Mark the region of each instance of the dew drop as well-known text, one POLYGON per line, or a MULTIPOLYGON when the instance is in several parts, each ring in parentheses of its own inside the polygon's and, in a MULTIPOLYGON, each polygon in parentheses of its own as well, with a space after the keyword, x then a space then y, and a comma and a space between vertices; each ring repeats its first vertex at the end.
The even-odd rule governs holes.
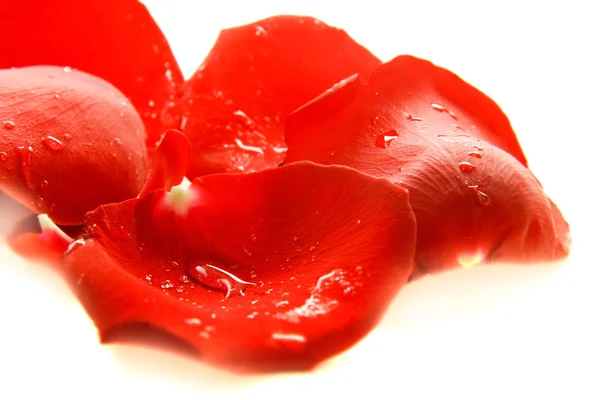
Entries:
POLYGON ((252 146, 244 144, 239 138, 235 138, 234 140, 237 146, 241 149, 245 151, 256 153, 262 155, 264 155, 264 150, 260 147, 256 146, 252 146))
POLYGON ((152 100, 151 99, 148 103, 148 106, 152 108, 155 106, 155 102, 152 100))
POLYGON ((376 138, 375 144, 377 147, 384 148, 388 148, 391 144, 393 140, 395 140, 398 136, 397 132, 394 130, 390 130, 380 135, 376 138))
POLYGON ((468 155, 469 156, 476 158, 482 158, 482 154, 478 152, 472 151, 474 152, 469 152, 468 155))
POLYGON ((408 114, 407 117, 408 120, 413 121, 423 121, 423 118, 419 117, 416 117, 410 114, 408 114))
POLYGON ((482 251, 478 251, 474 253, 466 253, 458 255, 457 262, 464 268, 470 268, 481 263, 484 259, 484 255, 482 251))
POLYGON ((452 118, 457 119, 456 115, 453 112, 442 105, 436 103, 432 103, 431 106, 433 109, 439 112, 446 113, 448 113, 452 118))
POLYGON ((233 274, 217 266, 217 263, 203 263, 189 269, 188 273, 196 280, 207 287, 218 289, 225 292, 225 298, 227 298, 231 295, 244 295, 244 290, 251 286, 255 286, 255 284, 250 282, 246 282, 233 274))
POLYGON ((13 121, 7 120, 3 122, 3 125, 5 129, 10 130, 14 128, 15 127, 15 123, 13 121))
POLYGON ((16 148, 20 160, 20 164, 21 170, 24 176, 27 186, 31 189, 35 189, 35 187, 31 181, 31 174, 30 169, 31 157, 33 153, 33 148, 30 146, 20 146, 16 148))
POLYGON ((487 206, 490 204, 491 200, 489 196, 485 193, 479 190, 477 192, 478 199, 481 205, 482 204, 483 206, 487 206))
POLYGON ((0 152, 0 161, 7 161, 8 159, 8 157, 7 153, 4 152, 0 152))
POLYGON ((72 68, 68 66, 65 66, 63 69, 64 72, 66 73, 70 73, 72 72, 72 68))
POLYGON ((483 149, 482 147, 477 145, 473 145, 472 147, 480 151, 484 150, 483 149))
POLYGON ((145 280, 149 282, 153 281, 152 280, 152 276, 151 274, 147 274, 145 277, 145 280))
POLYGON ((461 171, 468 173, 469 173, 475 170, 476 168, 476 167, 468 162, 460 162, 458 165, 461 171))
POLYGON ((52 136, 47 136, 46 138, 42 139, 42 143, 49 149, 56 152, 61 152, 64 150, 64 146, 62 142, 54 137, 52 136))
POLYGON ((255 35, 258 36, 265 36, 268 34, 267 30, 263 27, 259 25, 256 25, 255 35))
POLYGON ((202 324, 201 320, 197 318, 187 318, 189 319, 185 319, 184 322, 185 323, 188 325, 193 326, 197 326, 202 324))
POLYGON ((66 141, 71 141, 72 139, 71 135, 70 135, 67 133, 63 135, 63 139, 66 141))
POLYGON ((275 332, 277 333, 272 333, 272 337, 275 342, 283 346, 292 350, 302 350, 305 346, 306 341, 306 337, 300 334, 275 332))
POLYGON ((43 180, 39 187, 41 192, 46 192, 49 186, 49 185, 48 181, 44 180, 43 180))
POLYGON ((180 282, 184 284, 188 284, 190 282, 188 276, 186 275, 182 275, 178 277, 179 282, 180 282))
POLYGON ((170 289, 174 287, 174 285, 171 281, 167 279, 160 283, 162 284, 160 285, 162 289, 170 289))

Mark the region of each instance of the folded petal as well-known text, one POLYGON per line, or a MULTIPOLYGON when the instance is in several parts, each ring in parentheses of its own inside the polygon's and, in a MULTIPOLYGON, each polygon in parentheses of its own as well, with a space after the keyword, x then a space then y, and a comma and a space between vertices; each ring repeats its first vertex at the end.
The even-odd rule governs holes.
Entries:
POLYGON ((379 60, 340 29, 331 27, 311 17, 277 16, 243 26, 222 31, 213 49, 191 79, 185 83, 183 98, 169 112, 192 143, 193 164, 188 177, 192 178, 214 172, 253 171, 275 166, 281 162, 285 153, 284 130, 286 118, 290 113, 340 80, 354 73, 369 74, 380 64, 379 60))
POLYGON ((0 129, 3 139, 0 143, 0 188, 35 212, 48 214, 55 223, 65 225, 82 224, 85 213, 103 204, 120 201, 137 196, 147 178, 147 158, 143 123, 132 105, 115 87, 100 79, 82 72, 55 67, 28 67, 0 71, 0 129))
POLYGON ((0 54, 0 68, 5 68, 44 65, 68 66, 98 76, 111 83, 126 95, 142 116, 148 135, 148 146, 153 148, 163 132, 161 128, 161 109, 175 98, 177 86, 183 82, 182 75, 166 40, 144 5, 136 0, 88 0, 82 1, 60 0, 47 1, 27 0, 3 0, 0 16, 0 54))
POLYGON ((189 168, 190 163, 191 151, 189 142, 185 136, 178 131, 170 129, 166 131, 157 148, 152 154, 150 162, 151 166, 147 182, 138 197, 142 197, 154 190, 159 189, 164 189, 168 191, 174 186, 179 185, 182 181, 189 168))
POLYGON ((88 231, 84 245, 73 246, 64 259, 66 270, 88 312, 105 339, 118 327, 135 323, 146 323, 179 337, 198 349, 206 360, 240 370, 305 369, 352 345, 373 327, 398 289, 405 283, 414 265, 415 225, 406 190, 390 183, 344 167, 326 167, 308 163, 298 164, 251 174, 210 175, 197 180, 186 190, 176 187, 169 193, 154 191, 146 197, 103 206, 88 215, 88 231))
POLYGON ((556 207, 549 201, 538 181, 531 175, 515 135, 506 117, 491 100, 453 74, 426 61, 406 56, 402 56, 380 66, 366 85, 357 75, 350 77, 288 117, 286 138, 289 148, 285 163, 301 160, 350 166, 373 176, 382 177, 408 188, 418 224, 417 269, 420 273, 436 271, 461 265, 467 266, 488 260, 501 261, 545 261, 564 257, 568 252, 568 225, 556 207))

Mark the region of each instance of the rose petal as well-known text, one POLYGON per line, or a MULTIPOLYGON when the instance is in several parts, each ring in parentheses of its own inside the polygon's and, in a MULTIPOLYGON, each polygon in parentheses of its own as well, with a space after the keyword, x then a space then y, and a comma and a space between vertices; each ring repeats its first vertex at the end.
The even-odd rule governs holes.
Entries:
POLYGON ((188 191, 156 191, 143 198, 101 207, 88 215, 88 240, 65 256, 66 268, 85 307, 105 338, 117 327, 133 323, 146 323, 175 335, 197 348, 206 360, 240 370, 307 368, 353 344, 373 327, 398 289, 405 283, 413 267, 415 236, 415 223, 405 190, 384 180, 373 178, 344 167, 326 167, 308 163, 298 164, 251 174, 211 175, 195 181, 188 191), (248 284, 242 284, 213 267, 225 270, 248 284), (226 298, 227 290, 223 277, 231 286, 231 294, 226 298))
POLYGON ((347 79, 290 116, 286 133, 289 148, 285 163, 308 159, 319 163, 346 165, 408 187, 418 225, 416 274, 436 271, 461 265, 468 266, 488 260, 501 261, 542 261, 563 258, 568 252, 568 225, 558 210, 550 203, 541 186, 529 171, 515 136, 506 118, 492 101, 454 75, 425 61, 406 56, 401 56, 381 66, 373 75, 369 83, 365 84, 356 76, 347 79))
POLYGON ((142 197, 146 195, 150 192, 157 189, 164 189, 168 191, 174 186, 180 184, 186 173, 190 164, 191 151, 189 142, 183 134, 175 130, 168 130, 163 137, 158 145, 157 150, 153 152, 151 159, 151 166, 149 176, 146 184, 138 196, 142 197))
POLYGON ((0 129, 3 139, 0 145, 0 188, 35 212, 48 214, 56 224, 73 225, 82 224, 85 213, 103 204, 125 200, 138 194, 147 178, 147 157, 144 145, 144 126, 133 106, 113 86, 102 80, 82 72, 65 70, 57 67, 30 67, 0 71, 0 129))
POLYGON ((144 5, 136 0, 88 0, 82 1, 60 0, 46 1, 23 0, 3 0, 0 18, 0 37, 4 38, 0 43, 0 68, 46 65, 69 66, 100 77, 111 83, 127 96, 142 116, 148 135, 148 145, 152 149, 165 129, 160 129, 161 110, 174 98, 178 85, 184 81, 182 75, 166 40, 144 5))
POLYGON ((68 236, 45 215, 35 216, 35 219, 27 219, 23 221, 23 225, 18 228, 6 237, 6 242, 14 252, 31 261, 39 261, 51 264, 58 264, 67 249, 73 240, 68 236))
POLYGON ((235 171, 254 171, 278 165, 283 159, 286 148, 284 140, 284 122, 290 113, 341 79, 353 73, 369 74, 381 63, 378 59, 348 36, 344 31, 329 26, 311 17, 277 16, 243 26, 222 31, 213 49, 192 78, 185 84, 183 97, 171 111, 173 118, 180 118, 179 127, 190 139, 193 152, 193 165, 188 175, 189 179, 209 173, 235 171))

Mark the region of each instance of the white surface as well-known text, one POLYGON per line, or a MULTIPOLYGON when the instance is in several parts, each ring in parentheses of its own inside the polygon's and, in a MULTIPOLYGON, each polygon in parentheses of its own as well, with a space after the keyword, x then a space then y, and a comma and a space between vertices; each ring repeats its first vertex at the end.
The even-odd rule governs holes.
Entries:
POLYGON ((403 289, 380 326, 357 346, 312 373, 254 377, 240 377, 164 351, 125 345, 99 346, 93 324, 60 278, 47 268, 23 262, 0 244, 0 399, 77 398, 251 398, 273 399, 375 396, 383 398, 430 399, 600 399, 599 263, 597 252, 599 214, 597 205, 599 113, 598 19, 590 2, 579 1, 534 3, 523 0, 517 2, 457 1, 368 1, 347 5, 324 1, 239 1, 147 0, 148 5, 167 36, 187 77, 199 65, 221 28, 241 24, 279 13, 312 15, 344 29, 385 61, 398 54, 414 54, 449 68, 494 98, 508 114, 530 161, 531 167, 572 225, 574 244, 572 257, 560 266, 494 267, 458 271, 418 282, 403 289))

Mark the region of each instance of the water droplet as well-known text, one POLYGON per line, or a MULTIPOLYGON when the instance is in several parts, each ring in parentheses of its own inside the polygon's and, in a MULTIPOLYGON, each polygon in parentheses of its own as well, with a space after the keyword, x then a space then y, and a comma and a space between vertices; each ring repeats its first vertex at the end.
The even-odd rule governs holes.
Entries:
POLYGON ((184 322, 185 323, 188 325, 193 326, 201 325, 201 320, 197 318, 187 318, 189 319, 185 319, 184 322))
POLYGON ((45 205, 46 204, 44 199, 42 198, 44 197, 39 196, 37 200, 37 204, 39 208, 43 208, 45 205))
POLYGON ((54 137, 52 136, 47 136, 46 138, 42 139, 42 143, 48 148, 53 151, 57 152, 61 152, 64 150, 64 146, 62 142, 54 137))
POLYGON ((433 109, 439 112, 444 112, 449 114, 452 118, 457 119, 456 115, 450 110, 445 107, 441 105, 436 103, 432 103, 431 106, 433 109))
POLYGON ((160 285, 162 289, 170 289, 174 287, 174 285, 171 281, 167 279, 160 283, 162 284, 160 285))
POLYGON ((70 73, 72 72, 72 68, 68 66, 65 66, 63 69, 64 72, 66 73, 70 73))
POLYGON ((480 250, 474 253, 466 253, 458 255, 457 262, 464 268, 470 268, 481 263, 484 259, 484 252, 480 250))
POLYGON ((280 154, 284 153, 288 151, 288 147, 278 147, 276 146, 272 148, 273 152, 280 154))
POLYGON ((461 171, 468 173, 469 173, 475 170, 476 168, 476 167, 468 162, 460 162, 458 165, 461 171))
POLYGON ((482 158, 482 154, 478 152, 469 152, 468 155, 469 156, 476 158, 482 158))
POLYGON ((490 204, 491 200, 489 196, 485 193, 479 190, 477 192, 478 199, 481 205, 482 204, 483 206, 487 206, 490 204))
POLYGON ((71 141, 72 139, 71 135, 70 135, 67 133, 63 135, 63 139, 66 141, 71 141))
POLYGON ((272 334, 273 340, 279 344, 287 348, 294 350, 302 350, 305 346, 306 341, 306 337, 300 334, 286 333, 277 332, 272 334))
POLYGON ((408 114, 407 117, 408 120, 413 121, 423 121, 423 118, 419 117, 416 117, 410 114, 408 114))
POLYGON ((180 275, 178 279, 180 283, 188 284, 190 282, 188 276, 186 275, 181 275, 181 277, 180 275))
POLYGON ((477 145, 473 145, 472 147, 480 151, 484 150, 483 149, 483 148, 477 145))
POLYGON ((153 281, 152 280, 152 276, 151 274, 147 274, 145 277, 145 280, 149 282, 153 281))
POLYGON ((267 30, 263 27, 259 25, 256 25, 255 35, 258 36, 265 36, 268 34, 267 30))
POLYGON ((0 152, 0 161, 7 161, 8 159, 8 157, 7 153, 4 152, 0 152))
POLYGON ((41 192, 46 192, 49 186, 49 185, 48 181, 44 180, 41 183, 39 188, 41 192))
POLYGON ((7 120, 3 122, 3 125, 5 129, 10 130, 14 128, 15 127, 15 123, 13 121, 7 120))
POLYGON ((388 148, 391 144, 393 140, 395 140, 398 136, 397 132, 394 130, 390 130, 380 135, 376 138, 375 144, 377 147, 384 148, 388 148))
POLYGON ((20 146, 16 148, 20 160, 20 164, 21 170, 24 176, 27 186, 31 189, 35 189, 35 187, 31 181, 31 174, 30 169, 31 157, 33 153, 33 148, 30 146, 20 146))
POLYGON ((199 265, 192 267, 188 272, 193 278, 207 287, 221 290, 225 292, 225 298, 227 298, 231 295, 243 295, 244 290, 251 286, 255 286, 255 283, 247 282, 217 266, 216 263, 204 263, 199 265))
POLYGON ((332 156, 336 155, 335 154, 335 150, 328 150, 327 152, 326 150, 326 155, 331 157, 332 156))
POLYGON ((241 149, 250 152, 256 153, 262 155, 264 155, 264 150, 260 147, 247 145, 242 142, 239 138, 234 139, 234 140, 237 146, 241 149))
POLYGON ((54 95, 54 97, 58 99, 59 97, 60 99, 60 92, 56 91, 54 95))
POLYGON ((155 102, 152 100, 151 99, 148 103, 148 106, 152 108, 155 106, 155 102))

